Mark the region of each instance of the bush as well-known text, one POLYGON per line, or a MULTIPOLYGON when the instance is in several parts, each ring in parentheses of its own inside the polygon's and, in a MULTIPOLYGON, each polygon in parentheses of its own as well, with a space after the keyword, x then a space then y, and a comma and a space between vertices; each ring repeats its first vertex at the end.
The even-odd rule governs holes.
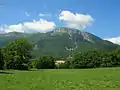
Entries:
POLYGON ((51 56, 41 56, 37 58, 35 59, 37 60, 33 61, 33 67, 37 68, 38 69, 54 69, 55 67, 55 61, 53 57, 51 56))

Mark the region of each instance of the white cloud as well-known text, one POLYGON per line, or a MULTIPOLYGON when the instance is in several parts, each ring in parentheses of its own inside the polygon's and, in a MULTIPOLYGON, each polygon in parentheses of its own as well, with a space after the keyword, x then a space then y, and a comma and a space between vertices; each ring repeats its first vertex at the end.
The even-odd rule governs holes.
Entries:
POLYGON ((20 32, 24 32, 24 27, 21 23, 16 25, 11 25, 7 27, 6 32, 12 32, 10 31, 20 32))
POLYGON ((93 18, 89 15, 85 14, 73 13, 69 11, 64 10, 60 12, 62 13, 59 14, 59 19, 65 22, 65 25, 66 23, 68 27, 79 29, 83 29, 86 28, 87 25, 91 25, 93 21, 93 18))
POLYGON ((42 17, 47 17, 45 16, 49 17, 53 15, 49 13, 48 13, 39 13, 39 16, 42 17))
POLYGON ((25 12, 25 15, 28 17, 31 15, 27 12, 25 12))
POLYGON ((45 20, 43 19, 41 19, 38 21, 32 20, 34 21, 21 23, 14 25, 8 25, 10 26, 4 25, 0 26, 0 31, 3 32, 3 31, 6 32, 14 32, 12 31, 19 32, 32 32, 30 31, 35 32, 45 32, 50 31, 56 26, 54 22, 45 20))
POLYGON ((30 22, 26 22, 23 24, 25 28, 34 30, 42 32, 45 32, 52 29, 56 26, 54 22, 52 22, 42 19, 38 20, 40 21, 35 21, 35 19, 32 23, 30 22))
POLYGON ((120 36, 117 37, 107 38, 103 39, 106 40, 107 40, 112 42, 116 44, 119 44, 120 46, 120 36))
POLYGON ((42 13, 40 13, 39 16, 43 17, 46 16, 42 13))

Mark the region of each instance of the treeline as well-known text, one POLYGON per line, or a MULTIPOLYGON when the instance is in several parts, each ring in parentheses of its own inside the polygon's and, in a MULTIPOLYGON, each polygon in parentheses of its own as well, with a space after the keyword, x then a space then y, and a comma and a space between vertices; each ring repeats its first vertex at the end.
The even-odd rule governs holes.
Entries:
POLYGON ((119 67, 120 65, 120 49, 117 49, 111 52, 106 52, 94 51, 90 51, 82 53, 76 53, 70 56, 71 57, 63 58, 55 58, 51 56, 41 56, 34 58, 32 54, 31 55, 33 48, 33 44, 30 43, 23 39, 19 39, 14 41, 13 41, 9 43, 9 44, 2 48, 0 48, 0 69, 16 69, 21 70, 38 69, 53 69, 57 68, 61 69, 65 68, 64 69, 70 68, 68 69, 75 68, 92 68, 109 67, 119 67), (56 62, 56 61, 60 60, 60 63, 56 62))
POLYGON ((22 39, 18 39, 16 40, 9 43, 9 44, 2 48, 0 48, 0 69, 13 69, 22 70, 26 70, 34 68, 35 70, 35 68, 38 69, 52 69, 56 68, 55 63, 55 58, 51 56, 42 56, 34 58, 33 54, 32 56, 33 46, 35 46, 27 41, 28 40, 22 39))
POLYGON ((110 52, 105 52, 95 51, 91 51, 83 53, 79 53, 75 54, 71 60, 70 62, 69 60, 69 68, 92 68, 107 67, 116 67, 120 66, 120 49, 117 49, 117 50, 110 52))

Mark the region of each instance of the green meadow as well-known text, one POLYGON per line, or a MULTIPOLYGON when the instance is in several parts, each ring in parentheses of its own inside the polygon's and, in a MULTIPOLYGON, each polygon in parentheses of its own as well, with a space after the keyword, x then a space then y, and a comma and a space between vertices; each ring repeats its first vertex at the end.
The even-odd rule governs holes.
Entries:
POLYGON ((0 90, 120 90, 120 68, 101 68, 99 69, 55 69, 45 70, 27 71, 20 71, 14 70, 4 71, 0 71, 0 90))

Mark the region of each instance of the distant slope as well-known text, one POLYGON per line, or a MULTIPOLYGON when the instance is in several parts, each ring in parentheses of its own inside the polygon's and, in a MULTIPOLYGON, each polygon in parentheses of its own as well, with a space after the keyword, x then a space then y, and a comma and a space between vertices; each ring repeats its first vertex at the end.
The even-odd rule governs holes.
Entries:
POLYGON ((14 40, 18 38, 24 38, 28 40, 30 42, 34 43, 34 50, 33 54, 36 55, 45 55, 62 56, 67 56, 72 53, 77 52, 84 52, 92 50, 93 50, 110 51, 116 49, 119 45, 114 44, 108 41, 103 40, 100 38, 94 35, 87 32, 82 32, 76 29, 69 28, 63 27, 59 27, 61 28, 57 28, 50 32, 46 33, 35 33, 33 34, 19 33, 14 32, 2 35, 0 35, 0 46, 2 46, 8 43, 8 41, 10 41, 14 40))

